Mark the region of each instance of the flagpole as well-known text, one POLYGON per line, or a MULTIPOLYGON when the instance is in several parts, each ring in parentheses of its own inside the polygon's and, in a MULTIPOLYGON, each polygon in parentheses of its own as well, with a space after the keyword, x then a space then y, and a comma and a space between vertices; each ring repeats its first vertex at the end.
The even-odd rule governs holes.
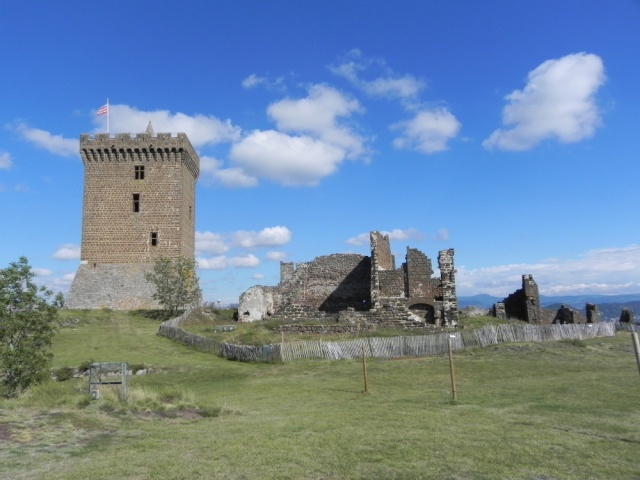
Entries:
POLYGON ((110 123, 109 125, 110 115, 109 100, 107 97, 107 134, 111 133, 110 132, 109 129, 110 123))

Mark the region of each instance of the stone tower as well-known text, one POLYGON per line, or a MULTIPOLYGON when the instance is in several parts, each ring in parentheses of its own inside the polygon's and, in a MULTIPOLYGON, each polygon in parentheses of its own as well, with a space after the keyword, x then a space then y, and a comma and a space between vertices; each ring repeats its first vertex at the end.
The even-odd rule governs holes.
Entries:
POLYGON ((81 261, 66 302, 66 307, 72 309, 86 309, 109 308, 122 310, 159 307, 152 298, 153 288, 143 277, 160 256, 193 258, 195 246, 195 186, 199 171, 199 158, 185 134, 154 133, 150 123, 147 132, 135 135, 127 134, 82 134, 80 138, 80 153, 85 167, 84 184, 81 261))

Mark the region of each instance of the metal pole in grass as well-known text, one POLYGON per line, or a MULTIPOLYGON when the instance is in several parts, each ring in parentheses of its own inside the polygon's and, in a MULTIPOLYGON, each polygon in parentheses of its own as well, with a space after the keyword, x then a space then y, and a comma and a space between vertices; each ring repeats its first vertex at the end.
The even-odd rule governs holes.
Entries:
POLYGON ((450 371, 452 390, 452 401, 455 402, 457 401, 457 396, 455 376, 452 351, 451 338, 455 338, 455 335, 448 335, 448 352, 450 371))
POLYGON ((634 346, 635 353, 637 365, 638 365, 639 372, 640 374, 640 343, 638 339, 638 336, 636 332, 631 332, 632 339, 634 346))
POLYGON ((365 349, 364 344, 361 346, 362 350, 363 369, 364 385, 364 393, 368 393, 368 379, 366 361, 365 349))

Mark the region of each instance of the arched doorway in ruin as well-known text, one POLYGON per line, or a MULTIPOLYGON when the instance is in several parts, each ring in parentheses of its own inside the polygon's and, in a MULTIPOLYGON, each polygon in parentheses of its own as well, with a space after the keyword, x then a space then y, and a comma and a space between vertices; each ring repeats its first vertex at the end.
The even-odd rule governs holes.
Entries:
POLYGON ((414 314, 424 318, 427 324, 435 324, 436 320, 435 309, 432 305, 422 302, 414 303, 408 306, 409 310, 414 314))

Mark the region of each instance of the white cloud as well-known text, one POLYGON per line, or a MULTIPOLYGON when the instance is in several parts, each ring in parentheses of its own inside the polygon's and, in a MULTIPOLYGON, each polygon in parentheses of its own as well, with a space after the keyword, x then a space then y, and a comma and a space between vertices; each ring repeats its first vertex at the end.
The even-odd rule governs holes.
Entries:
POLYGON ((233 257, 229 259, 229 265, 233 267, 244 268, 250 268, 257 267, 260 263, 259 259, 255 255, 251 254, 246 254, 248 255, 233 257))
POLYGON ((215 158, 206 156, 200 156, 200 169, 201 179, 207 184, 212 183, 234 188, 251 187, 255 186, 259 183, 256 178, 248 175, 240 168, 236 167, 226 168, 222 168, 223 163, 215 158))
POLYGON ((370 233, 366 232, 358 235, 354 237, 352 237, 346 240, 345 243, 355 246, 368 245, 370 242, 370 233))
POLYGON ((310 134, 326 143, 344 150, 346 158, 356 158, 364 153, 363 139, 354 133, 346 126, 340 124, 339 119, 349 117, 354 113, 363 111, 358 101, 347 97, 338 91, 326 85, 314 85, 309 88, 308 96, 301 99, 284 99, 270 105, 267 110, 268 114, 276 123, 280 131, 310 134))
POLYGON ((48 269, 33 269, 35 273, 37 270, 41 271, 35 279, 35 283, 38 285, 43 286, 55 292, 67 293, 72 283, 76 273, 72 273, 54 274, 54 272, 48 269))
POLYGON ((267 131, 254 131, 238 143, 234 144, 231 150, 230 156, 235 163, 239 165, 246 176, 265 178, 287 186, 313 186, 318 184, 321 179, 335 172, 339 164, 345 157, 346 153, 339 148, 308 136, 291 136, 272 130, 267 131))
POLYGON ((223 235, 206 231, 207 232, 202 232, 196 231, 195 236, 195 248, 196 252, 214 254, 214 255, 226 253, 230 248, 230 246, 223 235))
POLYGON ((79 140, 73 139, 67 139, 60 135, 53 135, 45 130, 28 127, 25 123, 19 122, 12 127, 21 137, 24 140, 55 155, 66 157, 79 156, 79 140))
POLYGON ((461 127, 461 125, 454 115, 445 108, 438 108, 419 111, 412 120, 396 123, 391 126, 391 130, 402 130, 401 136, 394 139, 393 144, 397 149, 409 149, 418 151, 422 153, 430 154, 442 151, 447 150, 447 143, 457 135, 461 127))
MULTIPOLYGON (((379 231, 383 235, 388 235, 390 241, 399 241, 414 240, 419 241, 423 239, 424 235, 414 228, 408 229, 394 229, 390 231, 379 231)), ((347 244, 355 246, 365 245, 369 245, 370 241, 370 233, 366 232, 346 240, 347 244)))
POLYGON ((391 241, 417 240, 422 240, 424 236, 416 229, 412 228, 408 229, 394 229, 391 231, 382 231, 381 233, 384 235, 388 235, 391 241))
MULTIPOLYGON (((256 249, 257 248, 279 246, 289 243, 292 237, 292 233, 286 226, 276 226, 272 227, 267 227, 259 231, 237 231, 229 233, 215 233, 207 231, 203 232, 197 231, 195 235, 195 249, 198 254, 206 253, 216 255, 221 255, 227 252, 233 248, 256 249)), ((233 265, 228 258, 220 256, 206 259, 204 265, 219 265, 211 268, 226 268, 226 266, 233 265)))
POLYGON ((10 169, 12 165, 12 161, 11 154, 6 152, 0 152, 0 170, 5 169, 10 169))
POLYGON ((425 82, 409 74, 399 75, 388 68, 383 60, 377 59, 365 58, 359 50, 355 49, 348 53, 342 64, 329 67, 330 71, 337 75, 346 79, 355 86, 372 96, 380 96, 390 98, 398 98, 402 100, 415 100, 420 92, 425 86, 425 82), (372 69, 378 71, 380 76, 369 80, 363 78, 364 74, 372 69))
POLYGON ((52 275, 53 271, 49 269, 43 268, 32 268, 33 273, 38 276, 41 277, 48 277, 52 275))
POLYGON ((549 295, 570 294, 606 294, 637 293, 640 288, 640 245, 631 245, 627 247, 590 250, 576 259, 548 259, 534 264, 515 264, 473 269, 459 267, 456 279, 458 294, 463 295, 482 293, 503 297, 520 288, 522 274, 532 274, 538 286, 541 294, 549 295))
POLYGON ((286 253, 282 252, 274 251, 269 251, 271 252, 267 252, 266 257, 268 260, 275 261, 281 261, 285 260, 287 256, 286 253))
POLYGON ((80 246, 73 244, 64 244, 56 250, 57 251, 53 254, 53 258, 61 260, 76 260, 80 258, 81 254, 81 250, 80 246))
POLYGON ((67 287, 68 288, 72 283, 75 277, 75 272, 73 273, 66 273, 61 276, 54 279, 54 286, 55 286, 59 288, 67 287))
POLYGON ((260 273, 254 273, 251 277, 257 280, 261 280, 265 278, 264 274, 260 273))
POLYGON ((202 269, 207 270, 211 269, 218 270, 222 269, 227 268, 228 264, 227 257, 223 256, 214 256, 216 257, 207 258, 201 257, 197 258, 198 269, 202 269))
POLYGON ((251 231, 238 231, 233 234, 233 243, 234 245, 249 249, 268 246, 278 246, 286 244, 291 240, 292 234, 288 228, 283 226, 276 226, 274 227, 268 227, 263 229, 259 232, 251 231))
POLYGON ((219 270, 231 267, 244 268, 251 268, 259 266, 260 262, 256 256, 252 254, 248 254, 243 256, 227 257, 223 255, 210 258, 197 258, 198 268, 206 270, 211 269, 219 270))
POLYGON ((606 80, 602 59, 595 54, 578 53, 552 60, 547 60, 528 74, 528 81, 523 90, 516 90, 506 96, 507 104, 503 110, 503 122, 504 128, 496 130, 482 144, 487 149, 522 151, 532 148, 543 140, 554 139, 564 143, 573 143, 592 136, 601 122, 594 96, 606 80))
POLYGON ((242 81, 242 86, 246 89, 250 89, 255 87, 265 82, 266 79, 263 77, 259 77, 255 74, 251 74, 242 81))
POLYGON ((280 77, 273 79, 267 77, 259 76, 255 74, 251 74, 243 80, 242 83, 242 87, 246 89, 250 89, 255 88, 259 86, 263 86, 267 88, 267 89, 284 90, 284 78, 280 77))
MULTIPOLYGON (((239 140, 241 133, 241 129, 233 125, 229 119, 221 120, 213 116, 208 116, 200 114, 188 115, 181 113, 172 113, 166 110, 144 111, 125 105, 116 104, 110 106, 110 133, 142 133, 146 131, 149 121, 151 121, 155 133, 174 133, 182 132, 187 134, 194 147, 198 148, 204 146, 239 140)), ((96 126, 96 133, 104 132, 106 123, 105 115, 99 116, 93 115, 93 122, 96 126)))
POLYGON ((449 234, 448 229, 444 228, 440 228, 437 232, 435 236, 435 240, 438 241, 447 241, 449 238, 449 234))

